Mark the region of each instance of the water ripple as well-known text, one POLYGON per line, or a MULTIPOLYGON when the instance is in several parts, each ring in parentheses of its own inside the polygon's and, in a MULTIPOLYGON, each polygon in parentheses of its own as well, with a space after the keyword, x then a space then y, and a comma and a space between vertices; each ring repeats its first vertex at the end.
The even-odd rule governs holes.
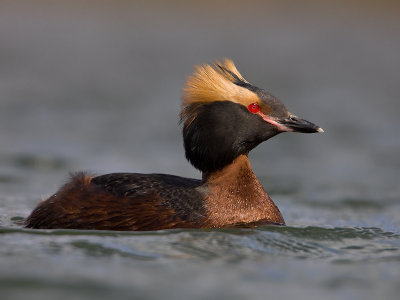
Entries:
POLYGON ((400 254, 400 236, 396 233, 384 231, 379 228, 366 228, 362 227, 340 228, 306 227, 304 228, 267 226, 262 228, 248 229, 188 230, 168 230, 149 232, 121 232, 99 231, 57 230, 38 230, 7 228, 0 228, 0 233, 4 238, 9 237, 10 241, 15 240, 15 235, 25 235, 25 241, 30 244, 41 241, 38 247, 43 247, 44 243, 52 251, 57 248, 61 249, 67 247, 80 251, 83 255, 91 257, 106 256, 115 256, 128 257, 140 260, 154 260, 167 258, 204 260, 221 259, 232 261, 238 261, 249 258, 266 259, 273 257, 290 257, 298 259, 324 259, 335 262, 351 261, 356 262, 368 260, 399 260, 400 254))

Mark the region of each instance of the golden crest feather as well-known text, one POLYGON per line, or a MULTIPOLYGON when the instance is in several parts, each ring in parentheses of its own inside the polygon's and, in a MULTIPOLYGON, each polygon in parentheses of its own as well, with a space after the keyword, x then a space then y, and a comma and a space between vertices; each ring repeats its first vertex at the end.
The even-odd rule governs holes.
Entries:
POLYGON ((242 86, 234 84, 238 82, 248 83, 242 76, 237 69, 233 61, 229 59, 224 59, 223 63, 217 62, 213 65, 206 64, 201 66, 196 66, 194 72, 187 80, 183 92, 183 97, 182 106, 184 107, 190 104, 199 103, 208 103, 216 101, 230 101, 247 106, 252 103, 260 101, 257 94, 242 86))

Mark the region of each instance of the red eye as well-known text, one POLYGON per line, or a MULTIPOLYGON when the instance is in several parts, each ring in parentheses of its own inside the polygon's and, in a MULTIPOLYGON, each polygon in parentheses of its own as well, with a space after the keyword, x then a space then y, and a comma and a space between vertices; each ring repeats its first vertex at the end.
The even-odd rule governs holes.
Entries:
POLYGON ((248 110, 253 113, 256 113, 260 111, 260 108, 258 104, 257 103, 253 103, 248 106, 248 110))

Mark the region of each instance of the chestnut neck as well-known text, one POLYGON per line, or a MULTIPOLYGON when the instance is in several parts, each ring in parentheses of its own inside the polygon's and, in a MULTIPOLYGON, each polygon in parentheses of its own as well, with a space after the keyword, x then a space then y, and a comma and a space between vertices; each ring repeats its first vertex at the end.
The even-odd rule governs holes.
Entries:
POLYGON ((221 227, 243 223, 276 223, 285 224, 284 220, 278 208, 267 194, 258 180, 252 169, 249 161, 247 155, 240 155, 231 163, 220 170, 209 173, 203 173, 203 183, 202 187, 206 187, 206 193, 205 202, 208 213, 208 220, 212 227, 221 227))
POLYGON ((215 171, 211 172, 202 172, 202 180, 204 184, 214 184, 223 182, 224 180, 231 179, 237 175, 242 171, 246 170, 253 174, 255 179, 258 181, 253 172, 249 161, 247 155, 240 155, 235 158, 231 164, 225 166, 220 170, 215 171))

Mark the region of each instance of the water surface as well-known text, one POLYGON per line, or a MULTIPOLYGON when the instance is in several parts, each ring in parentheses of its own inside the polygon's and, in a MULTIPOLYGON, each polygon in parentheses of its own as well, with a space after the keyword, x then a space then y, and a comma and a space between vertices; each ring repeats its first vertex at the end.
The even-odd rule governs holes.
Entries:
POLYGON ((91 299, 96 298, 247 299, 397 299, 400 292, 400 138, 398 129, 400 52, 398 4, 387 1, 353 6, 341 1, 332 4, 308 1, 229 2, 186 4, 180 1, 147 3, 122 1, 90 3, 69 1, 24 3, 16 1, 0 3, 0 229, 0 291, 3 299, 91 299), (185 161, 178 120, 181 89, 194 64, 210 62, 223 57, 232 57, 246 79, 280 97, 292 112, 320 125, 327 132, 318 135, 284 134, 261 145, 249 155, 255 172, 284 215, 289 226, 215 230, 177 230, 150 232, 123 232, 22 229, 21 222, 41 199, 50 196, 68 177, 69 172, 84 170, 96 173, 123 172, 159 172, 199 178, 200 174, 185 161))

